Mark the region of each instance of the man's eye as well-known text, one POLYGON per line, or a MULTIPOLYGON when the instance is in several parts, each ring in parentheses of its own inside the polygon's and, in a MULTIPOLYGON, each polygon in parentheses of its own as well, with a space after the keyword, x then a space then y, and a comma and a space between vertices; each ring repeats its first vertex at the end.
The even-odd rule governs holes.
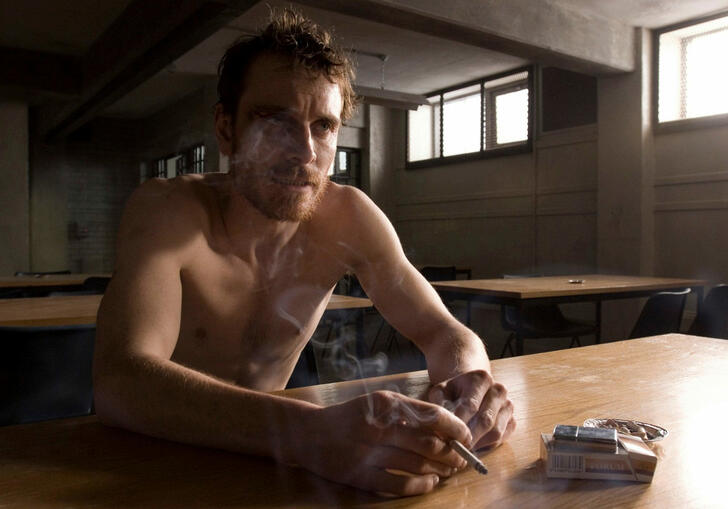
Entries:
POLYGON ((332 121, 326 120, 321 120, 318 122, 318 126, 320 130, 326 132, 335 130, 334 129, 335 125, 332 121))

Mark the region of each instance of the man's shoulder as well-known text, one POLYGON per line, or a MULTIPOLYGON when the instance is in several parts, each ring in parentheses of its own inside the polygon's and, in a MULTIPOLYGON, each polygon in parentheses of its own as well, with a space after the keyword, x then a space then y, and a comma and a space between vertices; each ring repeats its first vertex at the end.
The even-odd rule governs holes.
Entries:
POLYGON ((326 192, 320 204, 319 211, 324 213, 327 217, 333 213, 337 215, 346 214, 356 215, 357 212, 362 212, 362 209, 377 207, 366 194, 359 189, 352 186, 337 184, 329 181, 326 192))
POLYGON ((370 231, 377 231, 383 222, 387 222, 386 217, 375 203, 362 191, 352 186, 340 185, 330 182, 328 186, 326 193, 314 217, 314 221, 324 234, 339 238, 355 236, 360 237, 363 242, 367 240, 362 235, 370 231))
POLYGON ((161 234, 184 230, 203 228, 210 217, 218 207, 219 194, 215 189, 223 185, 224 179, 219 178, 221 174, 204 174, 202 175, 185 175, 170 179, 162 179, 156 178, 147 180, 136 189, 128 200, 125 210, 122 225, 137 231, 155 231, 161 234))
POLYGON ((152 178, 139 185, 130 198, 126 208, 133 212, 138 211, 145 213, 151 208, 159 213, 166 212, 172 212, 183 215, 187 212, 199 212, 199 207, 206 208, 217 199, 215 188, 221 186, 223 181, 219 176, 223 174, 202 174, 198 175, 184 175, 170 179, 152 178))

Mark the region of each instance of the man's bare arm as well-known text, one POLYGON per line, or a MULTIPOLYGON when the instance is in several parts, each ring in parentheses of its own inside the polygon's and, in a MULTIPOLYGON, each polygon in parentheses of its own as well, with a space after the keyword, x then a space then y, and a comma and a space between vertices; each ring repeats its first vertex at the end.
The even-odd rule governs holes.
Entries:
POLYGON ((171 183, 151 182, 139 189, 131 199, 121 226, 116 271, 103 299, 99 313, 94 368, 95 409, 102 421, 147 434, 185 442, 273 456, 280 460, 291 461, 279 447, 295 437, 277 437, 270 433, 269 423, 284 422, 314 406, 240 388, 170 361, 179 334, 182 291, 180 272, 193 235, 181 225, 194 228, 195 220, 189 204, 171 190, 171 183), (266 420, 258 419, 259 414, 269 416, 266 420))
POLYGON ((479 337, 453 317, 432 287, 407 260, 393 228, 382 212, 366 197, 360 194, 358 199, 350 199, 355 209, 350 218, 355 224, 346 228, 357 233, 354 242, 354 268, 365 290, 385 319, 406 337, 412 340, 425 354, 429 373, 434 385, 429 394, 430 401, 446 406, 470 426, 477 447, 500 444, 515 428, 512 403, 508 400, 505 386, 494 381, 490 373, 490 366, 483 343, 479 337))
POLYGON ((328 408, 241 388, 170 361, 179 334, 182 291, 180 272, 185 263, 188 243, 194 241, 195 210, 186 215, 185 208, 190 206, 169 190, 169 184, 151 182, 135 193, 122 221, 117 269, 104 297, 99 316, 94 368, 96 410, 102 422, 167 439, 272 457, 286 463, 298 464, 330 479, 370 490, 405 495, 421 493, 432 490, 441 476, 449 476, 464 461, 447 447, 445 440, 455 438, 467 443, 471 440, 470 431, 457 419, 434 404, 417 402, 418 410, 431 419, 418 428, 403 426, 396 417, 401 395, 385 392, 368 395, 328 408), (165 222, 150 229, 150 217, 160 218, 165 222), (408 471, 410 476, 393 475, 388 469, 408 471))

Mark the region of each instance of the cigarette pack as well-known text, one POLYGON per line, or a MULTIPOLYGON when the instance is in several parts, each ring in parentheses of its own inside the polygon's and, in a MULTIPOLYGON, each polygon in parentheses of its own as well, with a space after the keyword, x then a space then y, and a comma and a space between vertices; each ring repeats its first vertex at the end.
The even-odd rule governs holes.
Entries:
POLYGON ((619 436, 619 445, 616 452, 612 452, 596 450, 564 450, 554 447, 553 435, 541 433, 541 458, 545 464, 547 477, 556 478, 598 479, 619 480, 631 480, 643 482, 651 482, 656 468, 657 458, 653 451, 641 439, 633 437, 619 436))
POLYGON ((618 452, 617 431, 613 429, 564 425, 556 425, 553 432, 552 438, 553 440, 552 445, 554 450, 558 451, 565 450, 579 450, 599 452, 609 452, 614 453, 618 452))

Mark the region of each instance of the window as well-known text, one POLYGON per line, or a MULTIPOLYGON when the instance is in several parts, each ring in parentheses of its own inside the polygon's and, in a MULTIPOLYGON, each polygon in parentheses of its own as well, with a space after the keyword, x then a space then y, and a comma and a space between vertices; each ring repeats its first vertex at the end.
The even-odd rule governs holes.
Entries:
POLYGON ((334 161, 328 171, 328 175, 331 180, 339 184, 349 185, 360 188, 361 183, 360 179, 361 157, 361 151, 358 149, 344 148, 338 147, 334 161))
POLYGON ((725 92, 728 85, 728 69, 723 62, 728 44, 728 13, 719 16, 661 29, 656 32, 658 97, 657 102, 658 123, 663 123, 711 116, 728 114, 728 96, 725 92))
POLYGON ((152 166, 153 170, 153 176, 160 178, 173 178, 176 176, 191 173, 204 173, 205 148, 203 144, 199 144, 187 150, 155 160, 152 166))
POLYGON ((461 160, 531 150, 531 103, 532 91, 531 68, 509 72, 428 94, 428 103, 408 113, 407 134, 407 166, 411 168, 461 160))

